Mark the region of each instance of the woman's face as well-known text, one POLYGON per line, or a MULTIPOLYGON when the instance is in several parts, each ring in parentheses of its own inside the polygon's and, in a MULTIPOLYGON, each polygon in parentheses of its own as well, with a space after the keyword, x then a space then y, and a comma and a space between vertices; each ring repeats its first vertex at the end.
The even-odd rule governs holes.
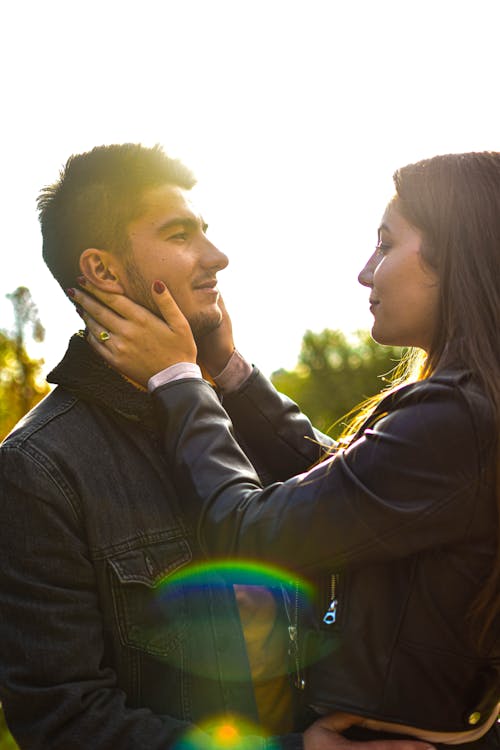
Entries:
POLYGON ((422 235, 407 222, 398 209, 397 198, 390 202, 384 214, 378 233, 378 243, 374 252, 357 278, 361 284, 370 288, 370 309, 374 317, 372 336, 378 342, 386 345, 418 347, 428 351, 434 336, 437 317, 439 281, 436 273, 424 260, 421 253, 422 235))

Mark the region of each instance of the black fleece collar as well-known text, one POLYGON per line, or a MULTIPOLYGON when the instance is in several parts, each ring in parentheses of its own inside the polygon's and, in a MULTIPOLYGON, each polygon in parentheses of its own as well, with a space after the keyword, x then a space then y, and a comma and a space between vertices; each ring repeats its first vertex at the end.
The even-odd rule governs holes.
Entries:
POLYGON ((76 333, 70 340, 66 353, 61 361, 47 376, 48 382, 60 385, 83 400, 91 402, 112 411, 129 420, 140 423, 156 432, 157 426, 151 401, 148 394, 135 386, 110 367, 105 362, 91 347, 82 335, 76 333))

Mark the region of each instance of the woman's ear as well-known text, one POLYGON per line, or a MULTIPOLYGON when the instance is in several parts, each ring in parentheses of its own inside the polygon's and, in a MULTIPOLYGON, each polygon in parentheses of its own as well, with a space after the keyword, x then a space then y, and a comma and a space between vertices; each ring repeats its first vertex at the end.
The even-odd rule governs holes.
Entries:
POLYGON ((126 293, 119 276, 123 274, 123 266, 115 255, 107 251, 92 248, 88 248, 82 252, 79 262, 81 273, 95 286, 103 291, 118 293, 126 293))

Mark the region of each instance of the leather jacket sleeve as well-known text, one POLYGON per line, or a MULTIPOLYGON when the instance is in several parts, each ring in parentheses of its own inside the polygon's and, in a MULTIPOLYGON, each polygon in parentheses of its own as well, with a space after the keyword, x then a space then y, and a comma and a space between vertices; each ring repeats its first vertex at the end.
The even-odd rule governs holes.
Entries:
POLYGON ((319 460, 326 450, 332 446, 333 442, 331 438, 315 429, 293 401, 277 391, 255 367, 252 374, 239 390, 223 396, 223 404, 232 421, 238 436, 238 442, 245 446, 245 450, 267 483, 284 480, 306 470, 319 460))
POLYGON ((232 436, 232 424, 209 386, 202 381, 184 380, 156 389, 154 396, 164 416, 166 453, 187 502, 196 516, 201 510, 200 535, 210 554, 257 557, 306 572, 333 571, 403 557, 431 547, 455 542, 467 533, 468 525, 476 510, 477 486, 492 456, 493 432, 491 423, 478 427, 459 391, 445 383, 410 386, 385 401, 377 418, 345 452, 294 478, 262 488, 253 469, 232 436))

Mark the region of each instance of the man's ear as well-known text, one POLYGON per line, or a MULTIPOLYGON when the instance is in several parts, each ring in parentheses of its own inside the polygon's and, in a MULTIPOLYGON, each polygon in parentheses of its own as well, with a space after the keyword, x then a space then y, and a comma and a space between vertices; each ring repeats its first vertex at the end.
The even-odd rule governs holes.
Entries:
POLYGON ((125 291, 120 276, 124 276, 124 271, 123 266, 115 255, 108 251, 92 248, 88 248, 81 253, 79 263, 80 269, 83 275, 95 286, 103 291, 125 293, 125 291))

